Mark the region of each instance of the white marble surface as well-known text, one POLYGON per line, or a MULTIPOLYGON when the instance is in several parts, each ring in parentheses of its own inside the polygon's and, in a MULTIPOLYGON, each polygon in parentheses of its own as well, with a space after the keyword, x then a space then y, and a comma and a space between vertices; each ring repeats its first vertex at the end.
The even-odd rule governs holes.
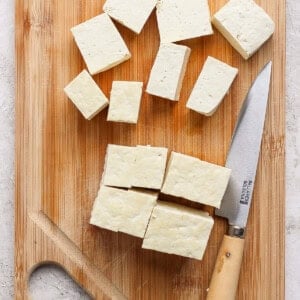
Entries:
MULTIPOLYGON (((14 29, 14 0, 0 0, 0 93, 0 299, 7 300, 13 298, 13 228, 14 176, 13 169, 14 147, 14 29)), ((299 81, 300 75, 300 0, 287 0, 287 122, 287 169, 286 173, 287 181, 286 230, 286 300, 300 300, 300 258, 298 254, 300 250, 300 85, 299 81)), ((88 297, 60 270, 49 266, 38 271, 32 279, 30 289, 34 299, 87 299, 88 297)))

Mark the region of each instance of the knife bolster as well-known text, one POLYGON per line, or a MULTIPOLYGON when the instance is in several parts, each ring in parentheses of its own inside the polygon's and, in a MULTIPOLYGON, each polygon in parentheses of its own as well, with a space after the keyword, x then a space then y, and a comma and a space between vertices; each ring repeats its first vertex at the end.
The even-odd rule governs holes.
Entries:
POLYGON ((245 228, 239 227, 240 226, 230 225, 228 230, 228 234, 229 236, 239 238, 244 239, 245 235, 245 228))

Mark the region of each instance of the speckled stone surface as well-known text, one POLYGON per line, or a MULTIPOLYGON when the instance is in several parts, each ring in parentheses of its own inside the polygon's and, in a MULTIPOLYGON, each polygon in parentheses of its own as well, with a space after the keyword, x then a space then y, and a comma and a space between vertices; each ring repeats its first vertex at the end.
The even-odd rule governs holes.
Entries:
MULTIPOLYGON (((0 299, 8 300, 13 298, 13 234, 14 170, 13 162, 14 156, 14 37, 14 0, 0 0, 0 94, 0 227, 0 299)), ((300 300, 300 258, 298 254, 300 249, 300 85, 299 81, 300 75, 300 0, 287 0, 287 133, 287 193, 286 216, 286 300, 300 300)), ((31 279, 30 288, 33 299, 90 299, 61 269, 52 266, 38 269, 31 279)))

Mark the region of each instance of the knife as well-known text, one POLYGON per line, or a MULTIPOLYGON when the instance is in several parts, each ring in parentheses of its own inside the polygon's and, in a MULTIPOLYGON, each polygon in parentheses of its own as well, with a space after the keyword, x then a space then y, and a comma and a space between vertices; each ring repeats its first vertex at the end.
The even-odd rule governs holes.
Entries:
POLYGON ((272 62, 268 62, 257 77, 250 89, 243 104, 232 139, 230 149, 227 156, 226 167, 232 169, 231 177, 221 205, 220 209, 216 209, 215 214, 228 219, 229 227, 228 234, 224 236, 221 246, 219 250, 214 270, 208 291, 207 300, 235 300, 243 254, 245 233, 247 222, 253 191, 260 150, 266 112, 271 78, 272 62))

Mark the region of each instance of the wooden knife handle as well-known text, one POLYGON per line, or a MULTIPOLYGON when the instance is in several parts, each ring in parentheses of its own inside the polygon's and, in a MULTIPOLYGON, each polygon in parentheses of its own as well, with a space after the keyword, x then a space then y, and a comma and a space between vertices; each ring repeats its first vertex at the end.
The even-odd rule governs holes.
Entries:
POLYGON ((241 263, 242 263, 244 244, 244 239, 225 235, 222 242, 218 255, 214 270, 208 291, 207 300, 233 300, 235 299, 239 278, 241 263))

